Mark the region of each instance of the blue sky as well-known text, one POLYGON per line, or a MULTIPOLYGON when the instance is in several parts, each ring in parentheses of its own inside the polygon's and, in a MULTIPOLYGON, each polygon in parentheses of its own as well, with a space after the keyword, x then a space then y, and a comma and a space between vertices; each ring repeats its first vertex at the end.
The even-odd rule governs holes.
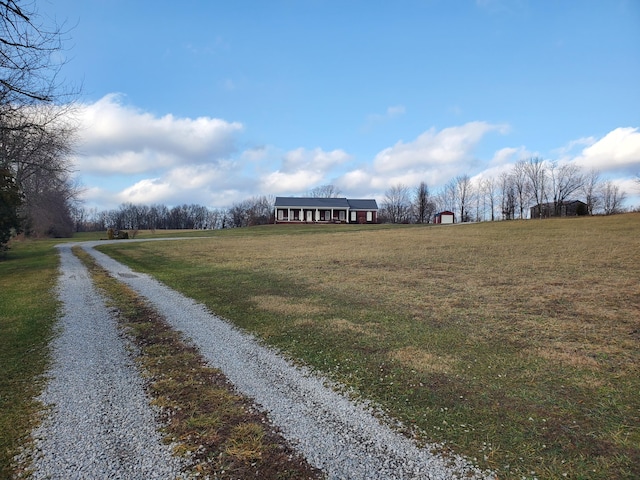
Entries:
POLYGON ((640 192, 631 179, 640 172, 640 0, 397 0, 282 0, 184 1, 58 0, 38 3, 40 13, 68 26, 67 62, 61 74, 69 82, 82 85, 78 153, 74 160, 87 207, 114 208, 123 202, 177 204, 193 202, 220 209, 255 195, 300 195, 322 184, 335 184, 345 196, 382 199, 387 188, 400 183, 412 187, 425 180, 433 192, 458 175, 495 176, 520 159, 536 155, 552 161, 575 162, 587 169, 596 168, 627 191, 631 204, 640 205, 640 192))

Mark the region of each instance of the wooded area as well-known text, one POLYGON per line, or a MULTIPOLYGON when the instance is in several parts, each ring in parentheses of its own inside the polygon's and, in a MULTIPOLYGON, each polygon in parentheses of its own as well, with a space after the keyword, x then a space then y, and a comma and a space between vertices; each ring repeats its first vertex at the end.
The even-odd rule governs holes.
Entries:
POLYGON ((70 113, 74 92, 64 85, 58 77, 61 65, 54 62, 63 47, 64 31, 58 25, 47 25, 35 10, 34 4, 10 0, 1 0, 0 5, 0 197, 2 201, 0 212, 0 250, 4 250, 11 235, 20 232, 33 236, 68 236, 73 230, 71 211, 78 192, 72 181, 68 156, 72 149, 75 129, 70 113))

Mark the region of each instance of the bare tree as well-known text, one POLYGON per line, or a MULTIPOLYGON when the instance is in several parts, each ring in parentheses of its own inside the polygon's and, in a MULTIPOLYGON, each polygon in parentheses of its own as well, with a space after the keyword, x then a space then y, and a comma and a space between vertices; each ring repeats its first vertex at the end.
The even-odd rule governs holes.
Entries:
POLYGON ((322 185, 314 188, 308 193, 308 196, 314 198, 336 198, 342 196, 342 193, 338 188, 331 184, 322 185))
MULTIPOLYGON (((544 160, 538 157, 531 157, 523 166, 528 186, 535 204, 542 205, 547 198, 547 191, 548 175, 544 160)), ((544 209, 540 209, 541 213, 544 209)))
POLYGON ((493 221, 495 220, 495 205, 497 198, 497 183, 495 179, 491 177, 482 180, 479 191, 482 192, 483 206, 483 212, 487 213, 486 212, 488 202, 488 208, 490 212, 490 220, 493 221))
POLYGON ((516 194, 517 206, 519 213, 519 218, 522 219, 526 216, 525 212, 529 205, 528 204, 530 197, 530 188, 527 180, 526 165, 526 161, 520 159, 514 166, 512 173, 512 183, 516 194))
POLYGON ((457 185, 455 180, 451 180, 443 187, 438 196, 438 206, 439 210, 448 210, 453 212, 456 208, 457 198, 457 185))
POLYGON ((473 190, 470 178, 467 174, 458 176, 455 180, 456 197, 460 214, 460 222, 465 222, 469 221, 469 217, 468 208, 471 203, 473 194, 473 190))
POLYGON ((504 220, 511 220, 515 218, 515 213, 517 198, 517 191, 514 180, 514 176, 506 172, 503 172, 500 177, 501 201, 501 205, 502 215, 504 220))
POLYGON ((228 214, 232 227, 243 227, 257 225, 271 224, 273 212, 273 199, 266 196, 258 196, 236 203, 229 209, 228 214))
POLYGON ((393 186, 385 192, 385 196, 382 204, 383 216, 387 218, 392 223, 404 223, 409 221, 411 203, 409 189, 405 184, 398 184, 393 186))
POLYGON ((611 181, 607 181, 602 186, 602 204, 604 215, 610 215, 622 212, 623 211, 622 207, 623 203, 626 198, 626 193, 620 189, 620 187, 611 181))
POLYGON ((582 188, 585 182, 585 178, 580 169, 577 165, 570 163, 559 165, 556 163, 552 163, 549 169, 553 199, 555 215, 559 217, 564 202, 568 200, 571 195, 582 188))
POLYGON ((412 204, 414 217, 417 223, 429 223, 430 220, 435 211, 436 206, 431 196, 428 188, 426 182, 421 182, 419 186, 415 190, 413 205, 412 204))
POLYGON ((593 215, 594 210, 597 209, 600 199, 599 191, 600 189, 600 172, 592 168, 585 176, 585 179, 581 191, 585 199, 587 206, 588 215, 593 215))
POLYGON ((52 61, 61 49, 63 34, 58 27, 48 28, 39 22, 40 18, 34 10, 34 3, 14 0, 0 0, 0 167, 11 171, 24 198, 23 212, 27 220, 26 229, 29 233, 59 235, 66 231, 71 218, 71 209, 78 192, 70 180, 70 171, 67 159, 73 140, 74 127, 69 121, 70 104, 62 105, 75 95, 71 92, 63 92, 57 78, 60 65, 52 61))
POLYGON ((207 228, 212 229, 219 229, 223 228, 223 221, 225 217, 225 211, 221 209, 212 209, 214 210, 209 210, 207 220, 207 228))

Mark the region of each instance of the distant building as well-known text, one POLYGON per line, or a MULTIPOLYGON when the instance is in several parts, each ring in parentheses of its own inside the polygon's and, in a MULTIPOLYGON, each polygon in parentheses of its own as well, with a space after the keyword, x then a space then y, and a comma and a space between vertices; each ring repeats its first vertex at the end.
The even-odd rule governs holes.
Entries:
POLYGON ((275 223, 377 223, 377 217, 378 209, 377 202, 373 199, 322 198, 304 197, 276 197, 275 204, 275 223))
POLYGON ((455 215, 453 212, 449 211, 441 211, 443 212, 436 213, 434 216, 434 224, 453 224, 455 221, 455 215))
POLYGON ((574 216, 588 215, 588 208, 586 203, 576 200, 562 202, 557 204, 553 202, 545 203, 536 205, 530 208, 530 219, 541 218, 574 216))

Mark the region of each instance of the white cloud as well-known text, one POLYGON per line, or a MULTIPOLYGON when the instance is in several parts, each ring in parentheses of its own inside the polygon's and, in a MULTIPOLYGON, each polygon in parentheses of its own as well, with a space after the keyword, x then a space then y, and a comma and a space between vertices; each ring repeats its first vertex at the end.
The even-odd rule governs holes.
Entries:
POLYGON ((285 154, 282 164, 282 170, 285 172, 297 172, 301 170, 318 171, 327 171, 350 160, 350 156, 342 150, 325 151, 319 148, 312 150, 307 150, 303 148, 299 148, 285 154))
POLYGON ((522 159, 534 156, 536 155, 529 151, 524 147, 506 147, 497 151, 494 155, 490 162, 490 166, 499 166, 504 165, 510 163, 514 163, 522 159))
POLYGON ((260 190, 269 194, 301 194, 323 183, 328 183, 333 171, 351 160, 351 156, 342 150, 325 151, 319 148, 311 150, 299 148, 285 153, 282 157, 280 168, 270 170, 263 173, 260 180, 260 190))
POLYGON ((240 123, 207 117, 192 118, 177 118, 170 114, 160 117, 123 105, 120 96, 111 93, 95 103, 81 106, 79 114, 82 127, 79 133, 78 157, 75 159, 76 167, 85 172, 111 174, 140 173, 182 164, 199 163, 216 161, 228 155, 236 149, 235 137, 243 128, 240 123))
POLYGON ((406 108, 402 105, 399 105, 395 106, 391 106, 387 108, 387 117, 389 118, 393 118, 402 115, 406 112, 406 108))
POLYGON ((243 189, 251 190, 252 181, 242 176, 237 165, 233 162, 224 162, 216 165, 190 165, 177 167, 166 171, 159 177, 142 179, 114 194, 115 199, 117 204, 130 202, 136 204, 150 204, 157 203, 172 206, 185 203, 190 204, 194 203, 210 207, 223 206, 230 206, 234 201, 238 201, 243 194, 243 189), (226 197, 221 196, 221 192, 228 192, 226 197), (235 192, 232 196, 228 196, 230 192, 235 192))
POLYGON ((582 152, 574 161, 579 165, 588 168, 594 168, 600 170, 625 170, 633 173, 640 170, 640 135, 639 128, 626 127, 624 128, 618 128, 610 132, 602 138, 586 148, 582 152))
POLYGON ((324 179, 322 172, 315 171, 300 170, 300 171, 289 173, 278 171, 273 172, 265 176, 260 183, 260 190, 272 194, 286 194, 301 193, 307 191, 321 183, 324 179))
MULTIPOLYGON (((437 188, 461 174, 468 174, 477 160, 474 155, 475 148, 487 133, 497 131, 504 134, 509 130, 506 125, 495 125, 482 122, 472 122, 461 126, 446 128, 440 131, 431 129, 418 136, 414 141, 406 143, 401 141, 391 147, 384 149, 375 156, 372 164, 360 166, 339 176, 334 182, 342 191, 359 194, 363 192, 374 192, 371 196, 380 195, 393 185, 402 184, 412 188, 424 181, 432 188, 437 188)), ((519 148, 506 148, 496 153, 492 162, 499 164, 507 163, 526 150, 519 148)))
POLYGON ((597 139, 593 137, 584 137, 576 140, 572 140, 567 144, 559 148, 552 151, 551 153, 562 159, 565 158, 575 156, 575 149, 580 149, 581 150, 596 143, 597 139))
POLYGON ((495 125, 484 122, 471 122, 461 126, 446 128, 438 132, 433 128, 425 132, 413 141, 407 143, 399 142, 392 147, 387 148, 377 154, 374 160, 374 167, 377 173, 387 173, 414 168, 428 169, 451 164, 467 164, 472 162, 474 149, 486 133, 494 131, 506 132, 507 127, 503 125, 495 125))
POLYGON ((397 105, 393 106, 389 106, 386 110, 384 114, 376 113, 368 115, 366 119, 365 124, 362 128, 363 132, 367 132, 379 125, 403 115, 406 113, 406 108, 402 105, 397 105))
POLYGON ((117 195, 119 203, 149 204, 160 203, 166 203, 166 200, 172 196, 171 184, 158 178, 152 179, 144 179, 125 189, 117 195))

